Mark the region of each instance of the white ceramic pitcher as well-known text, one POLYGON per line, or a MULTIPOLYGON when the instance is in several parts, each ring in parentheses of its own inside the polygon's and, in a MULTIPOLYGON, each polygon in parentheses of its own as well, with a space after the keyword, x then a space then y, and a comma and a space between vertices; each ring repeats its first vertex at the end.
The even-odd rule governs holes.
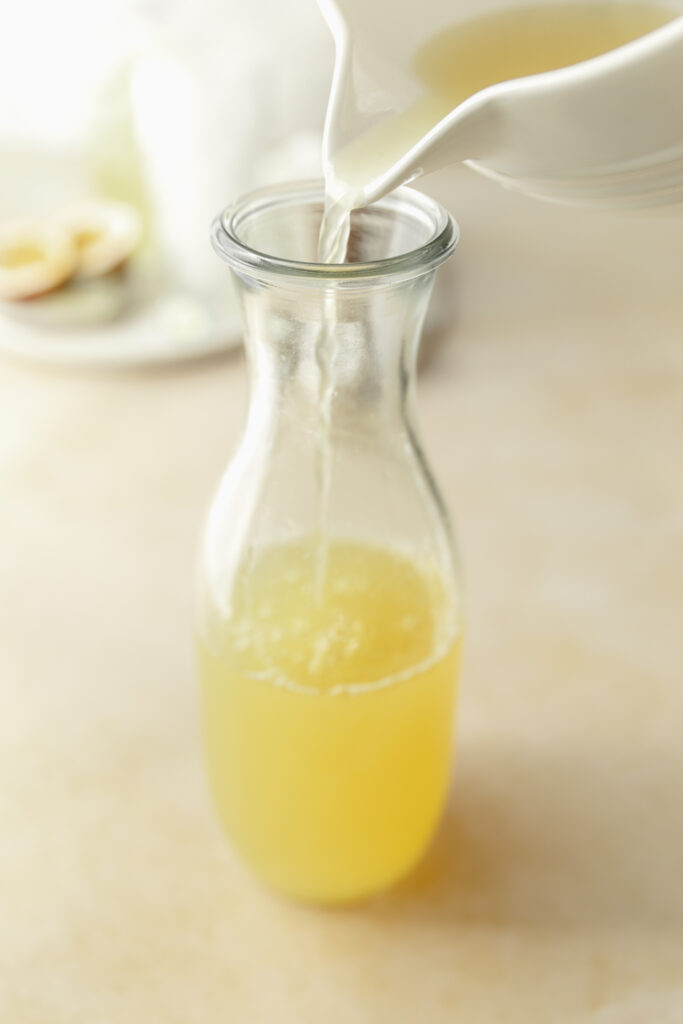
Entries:
MULTIPOLYGON (((406 152, 385 147, 370 171, 353 183, 353 206, 365 205, 406 180, 461 160, 513 189, 551 200, 596 205, 647 206, 683 202, 683 15, 652 32, 602 55, 572 66, 490 86, 466 99, 419 137, 406 152)), ((429 0, 389 6, 386 0, 318 0, 336 42, 336 62, 325 131, 324 158, 332 188, 349 195, 350 181, 341 175, 343 149, 372 127, 408 109, 420 90, 411 65, 418 47, 443 29, 482 13, 512 6, 502 0, 429 0)))

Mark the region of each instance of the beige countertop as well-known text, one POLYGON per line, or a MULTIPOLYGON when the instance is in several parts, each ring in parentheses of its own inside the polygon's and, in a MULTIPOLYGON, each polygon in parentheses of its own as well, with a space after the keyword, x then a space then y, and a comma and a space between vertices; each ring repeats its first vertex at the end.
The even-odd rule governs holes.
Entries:
POLYGON ((462 222, 463 243, 439 282, 444 327, 425 340, 420 386, 423 437, 458 527, 467 579, 468 625, 454 791, 441 834, 426 862, 398 891, 360 909, 328 913, 287 905, 261 889, 236 860, 213 817, 203 773, 189 627, 193 553, 203 511, 241 427, 246 373, 241 355, 174 369, 114 374, 56 371, 0 361, 0 1021, 4 1024, 320 1024, 513 1024, 679 1024, 683 1019, 683 385, 683 217, 596 215, 534 204, 465 175, 432 185, 462 222))

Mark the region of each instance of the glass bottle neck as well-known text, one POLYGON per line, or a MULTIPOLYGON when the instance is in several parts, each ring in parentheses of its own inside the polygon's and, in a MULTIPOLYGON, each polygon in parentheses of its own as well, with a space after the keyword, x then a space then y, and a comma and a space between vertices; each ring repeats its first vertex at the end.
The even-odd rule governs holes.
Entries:
POLYGON ((239 287, 243 308, 250 373, 252 407, 267 403, 272 419, 287 421, 288 430, 307 432, 320 429, 321 422, 348 435, 371 431, 374 436, 397 430, 409 412, 419 338, 433 280, 432 272, 400 284, 349 290, 326 288, 276 288, 269 284, 240 281, 239 287))

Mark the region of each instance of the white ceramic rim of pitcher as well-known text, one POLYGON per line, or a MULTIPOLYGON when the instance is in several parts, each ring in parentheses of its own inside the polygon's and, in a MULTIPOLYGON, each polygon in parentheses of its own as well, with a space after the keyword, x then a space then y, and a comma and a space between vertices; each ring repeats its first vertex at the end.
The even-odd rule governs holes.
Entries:
POLYGON ((459 227, 449 212, 433 199, 412 188, 401 187, 383 197, 372 206, 405 211, 421 218, 426 226, 431 222, 432 230, 427 241, 418 247, 388 258, 366 262, 327 264, 286 259, 252 248, 240 236, 240 226, 251 216, 266 213, 269 208, 314 204, 323 207, 325 194, 324 181, 313 180, 278 184, 250 192, 226 209, 214 220, 211 231, 211 240, 215 250, 235 271, 258 277, 287 277, 319 284, 324 281, 341 285, 361 281, 368 284, 372 279, 397 280, 416 277, 434 270, 452 254, 459 240, 459 227))

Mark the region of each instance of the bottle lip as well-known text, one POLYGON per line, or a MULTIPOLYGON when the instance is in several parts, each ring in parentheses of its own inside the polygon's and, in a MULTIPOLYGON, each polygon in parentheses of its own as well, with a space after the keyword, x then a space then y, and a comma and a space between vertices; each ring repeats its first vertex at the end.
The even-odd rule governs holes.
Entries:
POLYGON ((235 271, 259 278, 288 278, 300 283, 346 285, 361 282, 366 285, 379 278, 384 283, 420 276, 436 268, 451 255, 459 239, 459 228, 452 216, 437 202, 412 188, 401 187, 374 203, 368 209, 390 211, 395 215, 407 217, 420 221, 429 232, 426 242, 416 248, 379 260, 339 264, 325 264, 286 259, 253 248, 242 239, 241 230, 247 221, 290 207, 313 205, 320 207, 324 201, 324 185, 322 181, 304 181, 273 186, 250 192, 223 211, 212 223, 211 238, 214 249, 235 271))

